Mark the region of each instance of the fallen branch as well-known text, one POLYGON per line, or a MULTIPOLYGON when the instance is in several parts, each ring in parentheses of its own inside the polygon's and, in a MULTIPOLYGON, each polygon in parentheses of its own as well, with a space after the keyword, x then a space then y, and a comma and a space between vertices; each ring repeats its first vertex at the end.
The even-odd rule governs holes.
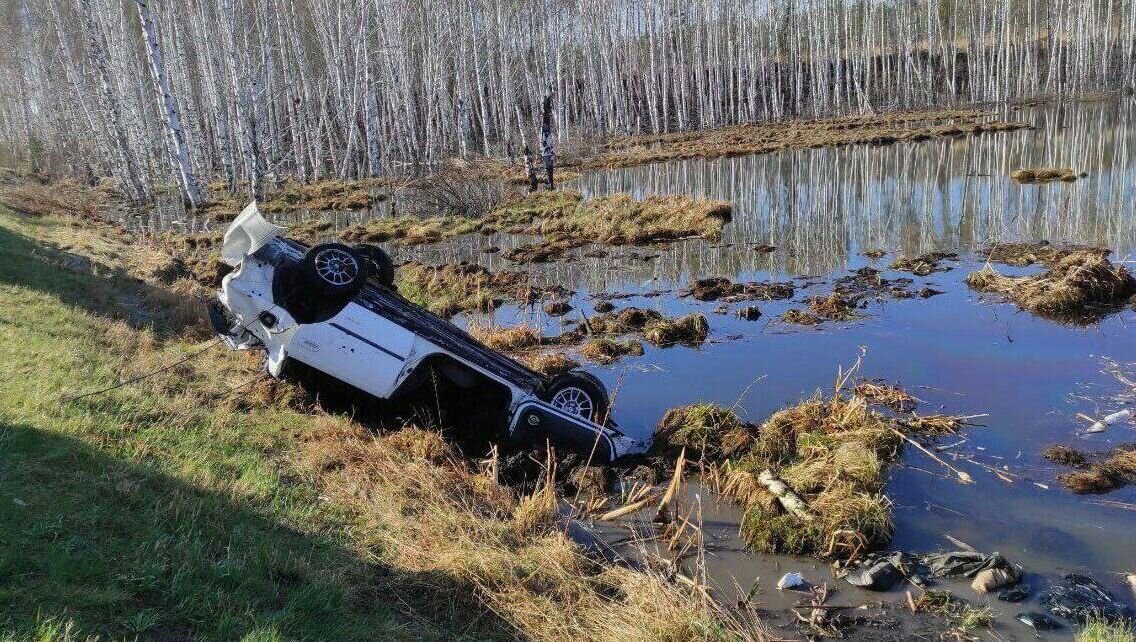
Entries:
POLYGON ((666 508, 673 499, 679 487, 685 462, 685 448, 683 448, 677 460, 674 473, 670 482, 659 504, 655 518, 656 522, 666 520, 666 508))
POLYGON ((598 517, 598 521, 609 521, 637 511, 645 507, 653 501, 654 497, 647 497, 638 501, 627 504, 619 508, 608 512, 598 517))
POLYGON ((911 444, 932 459, 945 467, 957 476, 962 483, 967 484, 971 484, 975 483, 973 478, 969 474, 954 467, 933 453, 923 446, 900 431, 894 428, 889 426, 890 430, 907 442, 911 444))
POLYGON ((770 470, 764 470, 758 476, 757 480, 776 497, 786 510, 804 521, 811 521, 815 519, 815 515, 809 510, 807 504, 784 482, 776 477, 770 470))

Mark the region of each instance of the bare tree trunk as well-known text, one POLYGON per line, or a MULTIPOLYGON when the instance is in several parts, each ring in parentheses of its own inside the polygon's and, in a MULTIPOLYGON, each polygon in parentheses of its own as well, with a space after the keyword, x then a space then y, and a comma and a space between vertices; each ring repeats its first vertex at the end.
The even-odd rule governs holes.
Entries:
POLYGON ((144 37, 147 47, 154 84, 163 108, 163 112, 169 135, 173 145, 173 154, 184 195, 193 209, 203 204, 203 199, 190 162, 190 156, 184 133, 178 108, 170 92, 162 55, 158 42, 148 4, 143 0, 135 0, 144 37))
POLYGON ((555 157, 553 144, 552 127, 552 102, 553 98, 550 86, 550 93, 543 98, 542 117, 542 153, 546 175, 547 186, 549 190, 555 189, 554 184, 554 171, 555 157))
POLYGON ((104 34, 95 19, 89 0, 78 0, 87 29, 88 53, 98 74, 100 91, 104 121, 110 125, 117 154, 119 158, 120 178, 124 193, 135 203, 142 203, 148 199, 148 195, 142 183, 136 158, 128 141, 123 123, 122 109, 113 88, 109 61, 107 57, 104 34))
POLYGON ((529 181, 529 191, 534 193, 537 189, 538 179, 531 151, 527 143, 527 139, 525 133, 525 124, 522 118, 520 108, 516 106, 515 110, 517 123, 520 134, 521 142, 523 149, 526 174, 529 181))

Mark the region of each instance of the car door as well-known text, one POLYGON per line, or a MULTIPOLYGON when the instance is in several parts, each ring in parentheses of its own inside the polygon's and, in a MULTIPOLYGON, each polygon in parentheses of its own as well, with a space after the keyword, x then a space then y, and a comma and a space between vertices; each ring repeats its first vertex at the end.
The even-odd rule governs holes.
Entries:
POLYGON ((352 302, 339 313, 328 321, 300 326, 290 343, 289 356, 347 383, 379 397, 387 398, 393 392, 394 384, 411 353, 415 338, 413 333, 381 316, 352 302))

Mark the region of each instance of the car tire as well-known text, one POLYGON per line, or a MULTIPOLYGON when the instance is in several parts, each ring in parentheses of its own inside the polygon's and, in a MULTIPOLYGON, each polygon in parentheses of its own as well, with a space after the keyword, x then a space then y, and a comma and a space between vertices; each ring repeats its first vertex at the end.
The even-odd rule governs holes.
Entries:
POLYGON ((304 282, 323 297, 336 301, 349 299, 359 292, 366 283, 369 265, 362 255, 352 247, 338 243, 326 243, 311 247, 305 254, 300 264, 300 275, 304 282))
POLYGON ((604 384, 596 377, 587 372, 577 371, 560 375, 549 384, 541 398, 552 406, 569 414, 580 416, 597 423, 607 423, 610 401, 604 384))
POLYGON ((377 245, 369 244, 358 244, 353 247, 368 265, 370 278, 381 285, 390 288, 394 288, 395 266, 389 255, 377 245))

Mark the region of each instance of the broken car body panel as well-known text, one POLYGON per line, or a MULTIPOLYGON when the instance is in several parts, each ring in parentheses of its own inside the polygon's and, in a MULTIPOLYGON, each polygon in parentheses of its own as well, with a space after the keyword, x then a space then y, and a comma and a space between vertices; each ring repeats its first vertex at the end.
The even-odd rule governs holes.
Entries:
POLYGON ((508 429, 514 439, 542 444, 545 438, 585 450, 594 447, 597 456, 605 460, 645 451, 647 444, 627 437, 613 423, 603 426, 554 406, 540 398, 551 383, 546 377, 481 344, 459 328, 399 296, 394 290, 369 282, 345 303, 335 306, 327 317, 300 323, 283 303, 282 298, 317 296, 304 291, 281 293, 278 270, 294 269, 310 250, 307 246, 281 236, 282 229, 264 220, 253 202, 233 221, 224 238, 221 258, 236 269, 224 278, 219 296, 220 309, 210 313, 215 328, 231 349, 264 348, 269 373, 279 377, 288 358, 295 360, 378 398, 394 398, 418 367, 432 357, 450 360, 469 370, 453 374, 474 374, 506 388, 509 392, 508 429))

